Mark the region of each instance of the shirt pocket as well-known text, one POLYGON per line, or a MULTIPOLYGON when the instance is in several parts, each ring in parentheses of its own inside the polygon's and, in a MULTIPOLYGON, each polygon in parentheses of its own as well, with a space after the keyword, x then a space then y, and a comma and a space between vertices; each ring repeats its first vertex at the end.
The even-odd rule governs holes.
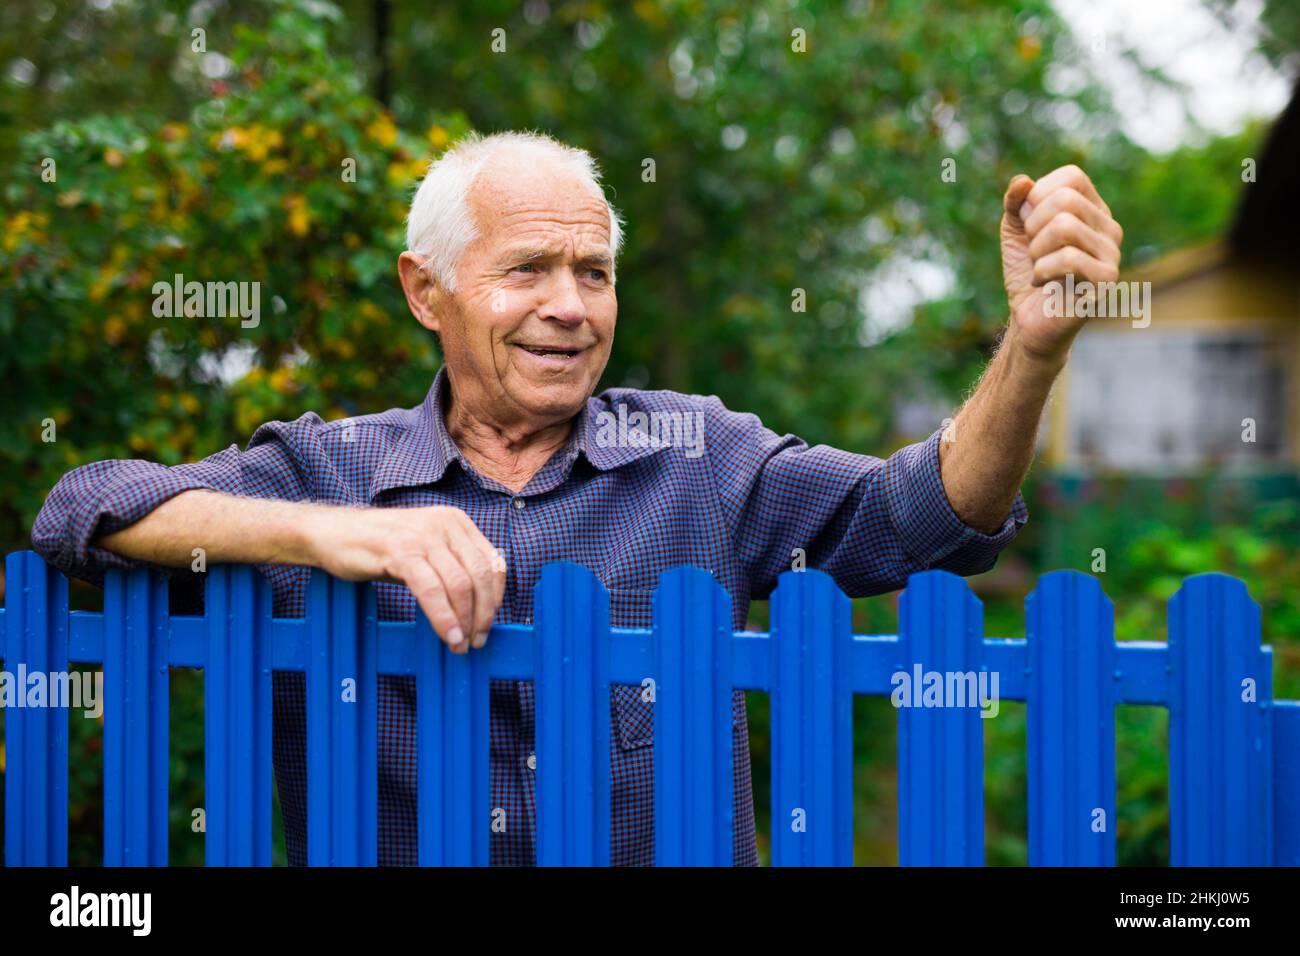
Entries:
MULTIPOLYGON (((615 737, 620 747, 624 750, 653 746, 653 701, 645 699, 649 694, 649 689, 639 684, 633 685, 611 685, 611 716, 615 737)), ((612 627, 632 627, 650 629, 652 622, 653 591, 646 589, 610 588, 610 622, 612 627)))

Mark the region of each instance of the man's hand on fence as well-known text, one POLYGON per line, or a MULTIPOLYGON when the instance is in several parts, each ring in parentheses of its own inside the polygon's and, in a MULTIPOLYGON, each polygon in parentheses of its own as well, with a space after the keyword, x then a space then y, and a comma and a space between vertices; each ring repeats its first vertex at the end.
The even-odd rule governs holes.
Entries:
POLYGON ((310 563, 346 580, 383 580, 407 585, 435 630, 454 652, 464 653, 471 647, 482 648, 504 595, 507 568, 502 556, 463 511, 452 507, 434 506, 408 509, 317 509, 309 536, 310 563))
POLYGON ((346 580, 381 580, 408 585, 436 632, 458 654, 483 645, 504 595, 506 568, 503 558, 463 511, 451 507, 393 508, 358 508, 234 496, 205 489, 193 489, 174 496, 128 527, 96 538, 96 544, 124 557, 174 567, 190 567, 196 550, 205 552, 207 562, 315 566, 346 580))

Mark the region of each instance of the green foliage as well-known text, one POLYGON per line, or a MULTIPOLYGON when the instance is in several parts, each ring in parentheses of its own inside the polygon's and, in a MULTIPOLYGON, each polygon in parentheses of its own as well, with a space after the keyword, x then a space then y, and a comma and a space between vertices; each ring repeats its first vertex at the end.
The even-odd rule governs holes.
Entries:
POLYGON ((1186 576, 1212 570, 1240 578, 1261 607, 1264 642, 1275 646, 1276 697, 1300 698, 1300 560, 1293 545, 1300 532, 1300 485, 1293 474, 1231 478, 1211 473, 1167 479, 1109 476, 1043 479, 1034 485, 1030 508, 1050 530, 1041 543, 1040 567, 1045 571, 1067 566, 1093 574, 1096 548, 1105 550, 1105 570, 1097 575, 1115 602, 1116 633, 1119 640, 1164 639, 1167 602, 1186 576))
POLYGON ((1125 243, 1125 265, 1136 265, 1183 246, 1220 237, 1234 212, 1242 187, 1242 158, 1256 155, 1267 131, 1265 125, 1256 121, 1234 134, 1214 138, 1202 145, 1191 145, 1160 157, 1134 156, 1118 160, 1099 175, 1099 187, 1109 198, 1114 216, 1128 228, 1125 243))
POLYGON ((409 319, 395 273, 410 188, 434 155, 467 127, 458 113, 433 118, 422 138, 401 130, 363 91, 354 70, 325 52, 330 22, 285 4, 265 32, 239 29, 232 55, 238 72, 180 124, 121 114, 60 123, 28 135, 6 186, 7 228, 0 246, 0 332, 7 342, 0 358, 10 424, 0 451, 0 485, 13 491, 3 502, 3 539, 19 545, 50 485, 72 464, 111 457, 143 457, 171 464, 195 459, 248 436, 263 421, 295 417, 310 408, 329 418, 389 407, 397 396, 419 401, 437 364, 432 337, 409 319), (242 318, 156 316, 156 283, 170 284, 178 273, 188 281, 259 282, 261 323, 247 329, 242 318), (214 368, 242 358, 253 366, 228 389, 214 368), (39 175, 44 156, 56 160, 57 181, 46 183, 39 175), (44 423, 54 420, 58 441, 42 441, 44 423), (345 178, 346 164, 355 163, 355 182, 345 178))

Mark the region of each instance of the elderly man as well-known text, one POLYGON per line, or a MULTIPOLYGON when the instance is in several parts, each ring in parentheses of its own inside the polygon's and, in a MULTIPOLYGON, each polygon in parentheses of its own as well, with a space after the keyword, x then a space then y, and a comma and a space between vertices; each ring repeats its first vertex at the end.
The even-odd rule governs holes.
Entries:
MULTIPOLYGON (((439 337, 446 362, 421 405, 328 424, 314 414, 260 426, 243 452, 235 445, 198 463, 171 467, 140 461, 103 461, 70 471, 51 492, 33 530, 35 548, 67 573, 98 581, 106 567, 144 563, 186 569, 197 547, 212 561, 256 563, 274 584, 276 615, 301 614, 309 568, 377 584, 381 617, 408 620, 421 610, 454 653, 481 650, 493 622, 529 622, 533 587, 545 563, 569 559, 591 568, 611 591, 614 625, 647 625, 658 575, 680 563, 709 568, 733 598, 735 626, 742 627, 750 599, 767 597, 799 549, 853 597, 900 588, 910 573, 933 567, 968 575, 989 569, 1027 516, 1018 488, 1030 464, 1040 412, 1083 319, 1053 317, 1042 286, 1061 276, 1110 281, 1116 277, 1121 231, 1083 171, 1065 166, 1036 181, 1017 176, 1005 194, 1000 237, 1011 319, 995 358, 951 426, 882 460, 776 435, 752 415, 728 410, 716 397, 618 388, 592 395, 610 356, 616 324, 615 264, 622 232, 590 155, 537 134, 506 133, 465 138, 431 166, 409 209, 408 248, 397 260, 401 282, 414 318, 439 337), (703 426, 689 441, 649 440, 601 423, 660 420, 664 414, 703 426)), ((507 826, 490 837, 493 864, 534 863, 534 701, 530 682, 494 681, 491 690, 491 795, 507 826)), ((612 862, 653 863, 652 708, 634 688, 616 687, 612 695, 612 862)), ((416 862, 415 694, 410 677, 380 676, 379 858, 382 865, 416 862)), ((306 862, 306 788, 303 674, 274 674, 274 760, 291 864, 306 862)), ((744 698, 734 697, 735 863, 757 862, 744 698)))

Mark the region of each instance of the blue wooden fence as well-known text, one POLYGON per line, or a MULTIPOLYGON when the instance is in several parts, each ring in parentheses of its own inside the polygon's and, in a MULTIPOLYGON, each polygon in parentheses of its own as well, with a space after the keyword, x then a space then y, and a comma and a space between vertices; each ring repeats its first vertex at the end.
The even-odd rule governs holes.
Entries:
MULTIPOLYGON (((425 622, 378 622, 372 588, 313 573, 304 619, 272 619, 269 584, 250 567, 216 567, 207 574, 205 616, 169 616, 166 579, 143 571, 109 573, 102 613, 68 612, 68 582, 31 551, 7 556, 6 606, 0 617, 0 651, 7 671, 65 672, 70 663, 102 664, 104 675, 104 865, 166 865, 169 667, 204 668, 206 676, 206 854, 208 865, 269 865, 272 845, 271 671, 307 672, 309 862, 314 866, 376 863, 376 675, 415 675, 418 705, 419 860, 423 865, 486 864, 488 857, 488 680, 532 679, 536 688, 538 862, 544 865, 607 864, 610 852, 609 685, 654 682, 656 859, 661 866, 732 863, 731 689, 771 692, 773 862, 777 865, 846 865, 852 862, 852 697, 892 694, 897 673, 997 674, 999 699, 1027 701, 1029 849, 1035 865, 1114 865, 1116 850, 1115 706, 1123 702, 1169 708, 1171 864, 1177 865, 1300 865, 1300 702, 1272 700, 1272 648, 1260 646, 1260 612, 1239 580, 1214 573, 1189 577, 1169 605, 1168 643, 1114 641, 1112 605, 1095 579, 1071 570, 1047 574, 1027 600, 1027 640, 984 638, 981 605, 960 577, 937 571, 914 575, 901 599, 898 636, 854 636, 847 601, 828 576, 816 571, 784 574, 772 600, 772 634, 731 632, 729 597, 708 573, 679 567, 661 577, 651 631, 609 627, 608 594, 590 571, 565 563, 545 567, 535 597, 535 625, 496 625, 485 651, 451 656, 425 622), (343 679, 356 680, 356 704, 342 701, 343 679)), ((983 864, 983 728, 978 706, 926 706, 898 708, 899 858, 903 865, 983 864)), ((7 865, 67 865, 68 712, 47 707, 7 710, 5 854, 7 865)))

